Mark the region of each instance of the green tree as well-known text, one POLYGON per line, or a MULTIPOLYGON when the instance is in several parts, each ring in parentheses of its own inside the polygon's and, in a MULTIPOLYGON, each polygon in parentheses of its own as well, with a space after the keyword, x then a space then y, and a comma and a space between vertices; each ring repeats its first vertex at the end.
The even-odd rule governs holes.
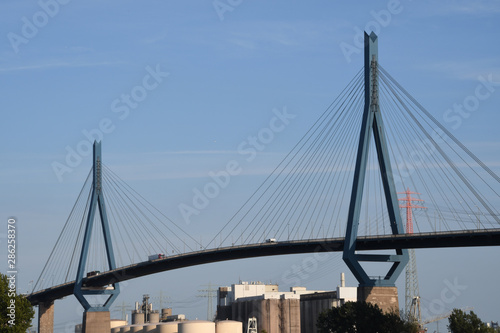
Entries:
POLYGON ((402 333, 400 332, 414 333, 418 333, 418 325, 404 320, 395 312, 384 314, 378 306, 370 303, 362 302, 348 302, 340 307, 332 308, 327 310, 320 314, 317 323, 318 333, 352 333, 356 332, 371 333, 402 333))
POLYGON ((31 326, 31 322, 34 316, 34 311, 29 301, 23 296, 16 294, 14 288, 9 288, 14 286, 8 276, 0 273, 0 331, 7 333, 24 333, 31 326))
POLYGON ((448 328, 452 333, 485 333, 494 332, 493 328, 488 328, 486 324, 482 322, 478 316, 472 311, 468 314, 460 309, 453 309, 452 313, 448 319, 449 323, 448 328))

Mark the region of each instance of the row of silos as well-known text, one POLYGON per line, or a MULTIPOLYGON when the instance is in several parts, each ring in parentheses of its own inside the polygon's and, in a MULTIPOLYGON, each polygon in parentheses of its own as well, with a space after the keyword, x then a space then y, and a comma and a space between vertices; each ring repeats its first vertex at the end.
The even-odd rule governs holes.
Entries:
MULTIPOLYGON (((147 317, 147 323, 145 319, 146 315, 145 313, 141 311, 133 310, 132 313, 132 325, 137 325, 144 324, 148 323, 155 324, 160 322, 160 313, 157 311, 152 311, 148 312, 147 317)), ((172 313, 172 309, 162 309, 162 318, 167 316, 172 313)))
POLYGON ((193 321, 165 322, 154 324, 140 324, 118 327, 111 329, 111 333, 243 333, 243 323, 236 321, 220 321, 215 323, 209 321, 195 320, 193 321))

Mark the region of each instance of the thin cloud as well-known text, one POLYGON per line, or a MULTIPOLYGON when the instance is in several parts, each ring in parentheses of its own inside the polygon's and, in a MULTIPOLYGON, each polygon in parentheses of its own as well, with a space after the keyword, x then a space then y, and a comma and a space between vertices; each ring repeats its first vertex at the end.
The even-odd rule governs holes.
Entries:
POLYGON ((500 12, 500 2, 496 1, 467 1, 450 1, 428 2, 425 6, 419 7, 412 7, 416 10, 418 10, 418 15, 422 17, 443 16, 448 16, 465 15, 472 16, 470 15, 478 16, 493 15, 500 12))
POLYGON ((62 68, 73 68, 90 67, 107 66, 111 66, 125 64, 125 62, 119 61, 117 62, 94 62, 82 63, 62 62, 48 63, 19 66, 6 67, 0 68, 0 72, 24 71, 31 70, 42 70, 62 68))
POLYGON ((479 76, 483 76, 492 74, 495 81, 500 81, 500 66, 497 59, 477 59, 470 61, 451 61, 429 64, 420 66, 420 69, 437 72, 444 74, 451 78, 459 80, 477 80, 479 76))
POLYGON ((468 14, 491 14, 500 12, 500 2, 496 1, 465 1, 458 3, 450 3, 446 6, 450 12, 456 12, 468 14))

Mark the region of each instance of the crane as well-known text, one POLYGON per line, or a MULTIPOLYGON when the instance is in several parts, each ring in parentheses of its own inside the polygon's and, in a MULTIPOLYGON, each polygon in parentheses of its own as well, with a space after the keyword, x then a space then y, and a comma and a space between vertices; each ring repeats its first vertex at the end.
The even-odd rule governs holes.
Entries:
MULTIPOLYGON (((420 326, 422 330, 421 332, 425 332, 427 330, 423 330, 423 326, 440 320, 450 317, 453 311, 451 311, 444 314, 439 315, 423 321, 421 322, 420 326)), ((466 307, 464 308, 459 309, 463 311, 465 311, 464 312, 473 310, 473 307, 466 307)))

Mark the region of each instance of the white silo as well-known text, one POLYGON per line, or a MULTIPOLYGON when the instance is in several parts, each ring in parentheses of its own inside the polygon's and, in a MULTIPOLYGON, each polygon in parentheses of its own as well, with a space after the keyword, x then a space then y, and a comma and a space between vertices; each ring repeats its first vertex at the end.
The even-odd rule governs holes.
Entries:
POLYGON ((144 314, 145 313, 134 310, 133 312, 132 310, 132 325, 140 324, 144 324, 145 318, 144 319, 144 314))
POLYGON ((178 331, 178 322, 166 322, 162 323, 158 323, 156 327, 157 327, 157 333, 177 333, 178 331))
POLYGON ((193 320, 195 321, 187 321, 179 323, 178 328, 178 333, 215 333, 215 324, 214 322, 198 320, 193 320))
POLYGON ((144 324, 143 327, 143 333, 156 333, 156 324, 144 324))
POLYGON ((167 318, 167 317, 172 315, 172 308, 165 308, 161 309, 161 320, 166 320, 167 318))
POLYGON ((243 323, 238 321, 224 320, 225 321, 220 321, 216 322, 216 333, 243 333, 243 323))
POLYGON ((128 332, 133 333, 143 333, 143 328, 144 324, 134 324, 136 325, 131 325, 130 327, 130 331, 128 332))
POLYGON ((130 333, 130 326, 128 325, 126 326, 124 326, 120 327, 120 333, 130 333))
POLYGON ((155 324, 160 322, 160 313, 157 311, 153 311, 148 314, 149 319, 148 322, 153 324, 154 322, 155 324))

